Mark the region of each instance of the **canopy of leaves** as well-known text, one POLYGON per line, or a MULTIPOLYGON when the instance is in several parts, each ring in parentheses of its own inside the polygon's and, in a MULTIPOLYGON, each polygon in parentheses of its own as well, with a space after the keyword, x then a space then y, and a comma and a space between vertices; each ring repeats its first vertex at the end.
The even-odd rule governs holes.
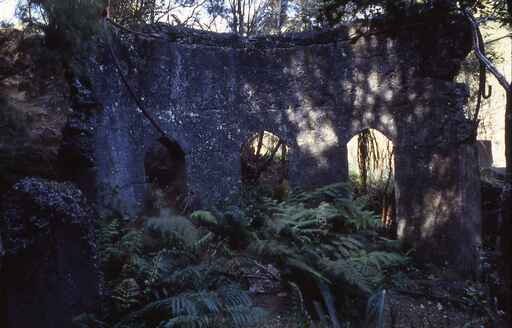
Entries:
POLYGON ((17 8, 17 15, 21 22, 25 24, 27 29, 44 32, 48 45, 56 48, 65 49, 80 44, 81 41, 88 39, 97 32, 98 28, 99 18, 104 5, 103 0, 78 0, 74 1, 60 0, 19 0, 17 8))
POLYGON ((468 6, 481 15, 500 20, 505 23, 510 23, 510 14, 507 10, 507 0, 362 0, 358 1, 348 0, 79 0, 75 1, 59 0, 19 0, 17 14, 20 19, 27 27, 45 32, 49 40, 65 48, 93 35, 97 29, 101 16, 106 14, 107 5, 112 19, 124 24, 165 22, 169 24, 220 32, 228 31, 247 36, 259 34, 273 34, 290 31, 300 31, 325 28, 352 21, 378 18, 394 19, 434 9, 441 10, 452 10, 457 7, 468 6))

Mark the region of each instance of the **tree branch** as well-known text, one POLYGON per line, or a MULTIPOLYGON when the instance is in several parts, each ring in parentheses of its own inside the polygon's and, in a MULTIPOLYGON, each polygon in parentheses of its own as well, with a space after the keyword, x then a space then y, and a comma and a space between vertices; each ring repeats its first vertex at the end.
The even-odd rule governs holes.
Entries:
POLYGON ((487 70, 493 74, 500 84, 506 91, 508 93, 512 93, 512 87, 503 74, 501 74, 491 61, 487 58, 483 50, 481 42, 481 37, 478 25, 473 15, 467 8, 463 8, 462 11, 463 13, 469 21, 472 28, 473 36, 473 43, 475 52, 480 62, 484 65, 487 70))

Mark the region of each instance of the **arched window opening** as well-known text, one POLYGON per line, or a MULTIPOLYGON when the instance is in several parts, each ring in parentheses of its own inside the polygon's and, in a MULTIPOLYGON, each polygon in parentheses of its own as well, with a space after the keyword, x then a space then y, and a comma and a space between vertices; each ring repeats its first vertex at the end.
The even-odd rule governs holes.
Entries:
POLYGON ((377 213, 380 213, 382 225, 391 232, 395 231, 396 225, 394 179, 394 146, 391 140, 379 131, 372 129, 365 129, 356 135, 348 142, 347 146, 349 171, 350 179, 354 187, 354 191, 356 195, 360 196, 364 195, 368 198, 370 207, 377 213))
POLYGON ((147 207, 149 211, 156 212, 152 214, 158 215, 161 209, 166 208, 177 210, 182 210, 186 205, 187 186, 186 179, 186 171, 185 154, 183 150, 177 142, 166 138, 160 138, 156 143, 149 148, 146 154, 144 163, 146 175, 149 186, 147 201, 147 207))
POLYGON ((286 194, 288 190, 288 147, 281 138, 267 131, 262 131, 253 135, 242 145, 241 152, 241 179, 243 188, 260 187, 272 192, 272 194, 275 198, 282 199, 286 194))

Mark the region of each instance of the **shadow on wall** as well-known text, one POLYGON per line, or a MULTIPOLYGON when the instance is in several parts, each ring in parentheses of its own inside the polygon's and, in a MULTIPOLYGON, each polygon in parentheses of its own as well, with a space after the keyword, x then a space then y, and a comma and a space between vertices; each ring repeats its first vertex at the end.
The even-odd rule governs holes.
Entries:
POLYGON ((463 144, 451 149, 435 149, 428 157, 428 161, 422 161, 420 166, 410 162, 414 157, 397 159, 396 179, 398 188, 397 197, 398 236, 406 243, 414 248, 414 254, 425 261, 452 267, 465 275, 477 275, 481 243, 481 201, 479 172, 476 146, 472 144, 463 144))
POLYGON ((467 31, 460 27, 463 23, 458 21, 459 42, 452 42, 449 37, 435 37, 443 34, 443 29, 454 28, 453 22, 434 25, 425 24, 408 31, 396 31, 392 37, 383 37, 376 34, 362 37, 349 46, 341 41, 337 44, 334 61, 324 60, 330 50, 324 49, 323 56, 310 58, 306 48, 297 59, 290 55, 289 74, 300 101, 298 106, 287 107, 285 124, 294 131, 297 155, 291 157, 291 178, 307 184, 331 182, 347 173, 340 164, 347 166, 343 148, 351 137, 362 130, 372 128, 379 130, 397 146, 398 193, 396 199, 401 228, 398 232, 400 238, 416 249, 421 259, 442 264, 449 263, 465 273, 473 273, 477 266, 478 248, 480 244, 480 226, 478 174, 472 150, 471 127, 462 110, 465 94, 464 89, 452 82, 461 62, 469 51, 467 31), (324 83, 334 74, 335 84, 324 83))

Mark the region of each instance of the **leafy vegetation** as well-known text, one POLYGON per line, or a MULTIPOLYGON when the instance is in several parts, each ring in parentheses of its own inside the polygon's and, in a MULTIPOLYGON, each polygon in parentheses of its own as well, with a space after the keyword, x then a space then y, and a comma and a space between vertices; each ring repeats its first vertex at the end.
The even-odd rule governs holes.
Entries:
MULTIPOLYGON (((353 199, 345 184, 336 184, 317 189, 311 192, 293 192, 285 202, 278 202, 268 198, 261 203, 267 211, 263 226, 253 233, 254 239, 247 248, 254 258, 265 259, 275 265, 283 272, 288 274, 289 279, 306 290, 322 281, 330 285, 333 291, 344 290, 336 299, 341 304, 349 304, 356 300, 364 300, 383 285, 387 271, 399 267, 407 262, 407 257, 401 254, 396 244, 378 236, 373 230, 379 225, 379 218, 372 212, 366 209, 365 198, 353 199)), ((345 308, 347 315, 355 309, 345 308)))
POLYGON ((353 311, 361 312, 368 297, 384 285, 389 271, 406 263, 408 258, 401 254, 397 245, 376 235, 372 230, 378 225, 378 218, 367 209, 364 199, 352 199, 346 185, 336 184, 308 192, 298 191, 291 193, 287 200, 279 202, 261 194, 254 193, 252 199, 245 199, 245 207, 228 206, 224 210, 196 211, 186 218, 165 210, 161 217, 147 218, 137 223, 125 223, 117 219, 100 220, 97 231, 98 252, 106 289, 102 310, 95 315, 85 314, 75 319, 78 327, 247 327, 266 320, 266 311, 254 305, 248 293, 249 284, 245 269, 255 265, 263 267, 270 264, 278 269, 283 280, 291 291, 290 302, 293 306, 297 321, 307 322, 306 308, 310 297, 308 290, 324 282, 336 296, 336 304, 342 311, 342 316, 349 316, 353 311))
POLYGON ((186 218, 166 212, 164 216, 157 218, 149 218, 139 227, 122 223, 116 219, 101 221, 97 230, 98 250, 101 267, 104 274, 106 291, 104 306, 101 312, 95 316, 85 315, 75 318, 78 327, 97 327, 101 321, 101 326, 112 327, 244 327, 265 317, 265 311, 254 306, 246 291, 241 286, 242 280, 233 273, 239 266, 235 258, 224 255, 223 244, 213 241, 209 232, 198 229, 186 218))
MULTIPOLYGON (((368 210, 368 201, 363 198, 352 198, 344 185, 333 185, 310 192, 294 192, 287 198, 279 197, 280 201, 256 193, 244 201, 244 207, 232 206, 193 213, 190 218, 173 215, 148 219, 138 225, 125 223, 115 219, 102 221, 98 229, 99 256, 107 290, 104 308, 96 316, 84 315, 77 319, 77 324, 84 326, 142 327, 151 326, 246 326, 264 319, 264 311, 254 306, 246 291, 247 283, 240 272, 248 259, 277 266, 285 279, 298 289, 298 295, 306 294, 306 303, 312 294, 309 289, 327 283, 333 291, 347 291, 336 295, 337 305, 343 309, 343 315, 347 317, 355 300, 364 300, 384 286, 390 271, 403 265, 407 260, 395 243, 373 232, 379 224, 378 218, 368 210)), ((494 15, 503 23, 510 23, 510 1, 392 1, 388 0, 360 1, 329 0, 325 1, 296 1, 295 13, 306 13, 295 20, 300 22, 289 29, 321 28, 352 20, 378 17, 395 18, 406 14, 416 14, 432 8, 451 10, 457 5, 468 5, 485 20, 494 15)), ((48 45, 69 50, 96 33, 105 1, 44 1, 20 1, 18 15, 28 28, 44 32, 48 45)), ((207 12, 225 17, 231 30, 239 34, 278 33, 287 29, 287 4, 272 2, 272 13, 262 10, 252 18, 240 16, 241 9, 227 12, 228 2, 206 1, 207 12)), ((132 1, 113 1, 115 19, 120 22, 157 22, 165 7, 156 1, 140 1, 137 8, 132 1)), ((174 18, 178 25, 187 25, 186 20, 174 18)), ((504 248, 510 255, 510 243, 504 243, 504 248)), ((376 298, 369 303, 382 304, 376 298)), ((8 120, 18 119, 9 115, 8 120)))
POLYGON ((430 1, 418 0, 291 0, 287 1, 265 0, 244 1, 226 0, 173 0, 79 0, 75 1, 59 0, 18 0, 17 15, 28 28, 45 32, 50 41, 64 45, 86 39, 96 32, 102 14, 106 14, 107 8, 111 18, 122 24, 138 24, 163 22, 173 25, 220 32, 227 30, 241 35, 274 34, 284 32, 309 30, 335 26, 341 22, 348 22, 356 20, 375 18, 398 19, 408 15, 416 15, 432 9, 451 10, 458 6, 467 6, 486 15, 497 15, 501 18, 507 16, 505 0, 430 1))
POLYGON ((64 51, 79 47, 82 43, 97 33, 100 21, 99 18, 105 2, 101 0, 81 0, 77 1, 57 0, 44 1, 42 0, 22 0, 18 2, 17 11, 17 15, 22 23, 25 24, 25 29, 29 31, 44 32, 47 44, 51 48, 57 48, 64 51))

